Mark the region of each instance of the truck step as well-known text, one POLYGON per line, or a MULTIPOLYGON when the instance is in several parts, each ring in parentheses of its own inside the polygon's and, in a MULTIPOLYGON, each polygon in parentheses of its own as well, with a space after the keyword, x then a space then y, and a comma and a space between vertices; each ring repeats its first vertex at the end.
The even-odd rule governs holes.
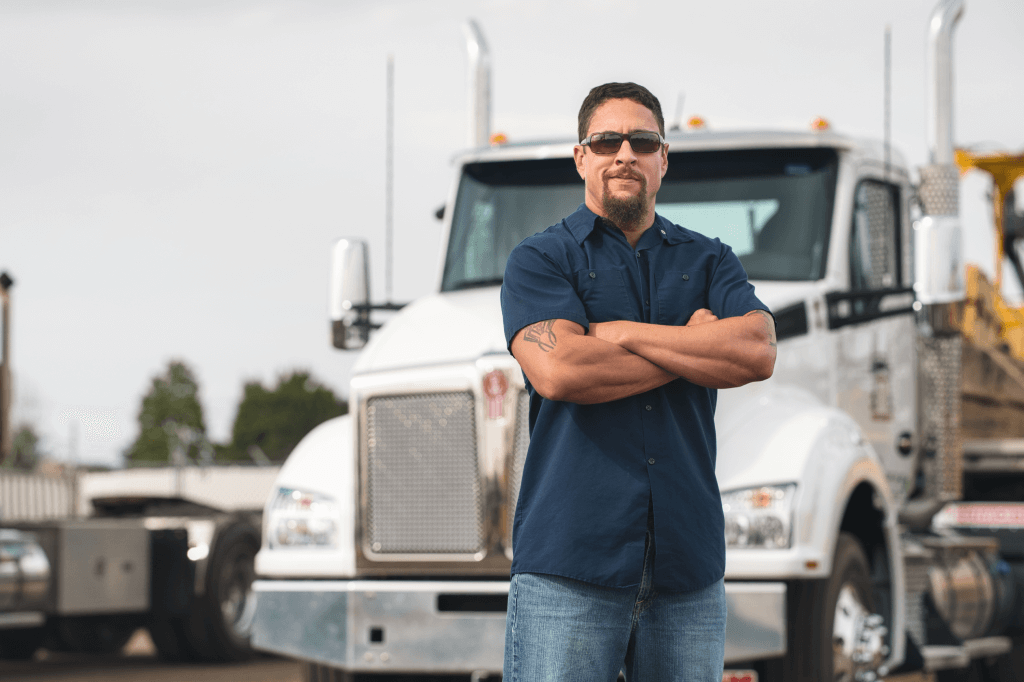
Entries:
POLYGON ((964 470, 968 472, 1003 472, 1024 471, 1024 438, 1012 438, 986 439, 966 439, 963 444, 964 470))
POLYGON ((939 645, 922 646, 920 650, 925 663, 925 670, 934 671, 963 668, 968 666, 972 660, 985 657, 1002 655, 1010 652, 1012 646, 1010 638, 1001 636, 995 636, 966 640, 961 646, 939 645))

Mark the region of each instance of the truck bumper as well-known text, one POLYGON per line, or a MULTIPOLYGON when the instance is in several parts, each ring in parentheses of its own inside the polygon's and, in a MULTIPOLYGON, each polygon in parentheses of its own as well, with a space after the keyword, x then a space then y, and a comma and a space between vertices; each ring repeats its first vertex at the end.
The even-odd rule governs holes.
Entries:
MULTIPOLYGON (((503 661, 505 610, 509 581, 440 581, 296 580, 258 580, 252 585, 258 599, 252 638, 255 648, 302 660, 355 672, 407 671, 448 673, 501 672, 503 661)), ((783 655, 786 648, 786 585, 780 582, 726 582, 728 613, 725 660, 727 665, 783 655)))

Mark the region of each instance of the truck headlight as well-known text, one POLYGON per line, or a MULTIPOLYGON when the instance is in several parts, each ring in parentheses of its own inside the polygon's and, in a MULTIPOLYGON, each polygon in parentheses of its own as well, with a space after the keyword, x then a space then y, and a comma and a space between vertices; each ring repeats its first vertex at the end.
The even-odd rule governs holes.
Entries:
POLYGON ((761 548, 770 549, 787 548, 791 545, 792 505, 796 489, 795 483, 731 491, 721 494, 725 521, 725 536, 727 548, 761 548))
POLYGON ((335 549, 338 544, 338 521, 339 515, 337 505, 332 498, 324 495, 282 487, 278 489, 274 499, 269 508, 267 531, 268 546, 272 549, 293 548, 293 547, 335 549))

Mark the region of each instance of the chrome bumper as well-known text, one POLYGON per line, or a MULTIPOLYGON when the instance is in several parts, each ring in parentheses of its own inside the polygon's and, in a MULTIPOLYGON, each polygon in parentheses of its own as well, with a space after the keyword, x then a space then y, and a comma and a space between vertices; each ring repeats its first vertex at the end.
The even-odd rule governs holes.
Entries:
MULTIPOLYGON (((498 673, 502 670, 505 623, 505 610, 471 611, 476 601, 494 609, 508 593, 509 581, 480 581, 259 580, 254 583, 257 605, 252 640, 257 649, 354 672, 385 671, 468 673, 478 671, 498 673)), ((726 664, 783 655, 786 647, 786 587, 784 583, 726 582, 728 613, 726 637, 726 664)))

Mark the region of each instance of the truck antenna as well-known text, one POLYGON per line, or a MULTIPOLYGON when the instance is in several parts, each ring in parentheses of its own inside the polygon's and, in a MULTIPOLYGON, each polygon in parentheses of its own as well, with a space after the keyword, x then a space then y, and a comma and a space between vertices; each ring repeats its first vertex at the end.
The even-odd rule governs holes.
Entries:
POLYGON ((677 131, 681 130, 682 124, 682 117, 683 107, 685 100, 685 92, 679 91, 677 98, 677 104, 674 119, 670 129, 672 131, 677 131))
POLYGON ((887 24, 885 29, 884 40, 884 132, 884 162, 885 178, 887 182, 890 180, 891 158, 891 37, 891 25, 887 24))
POLYGON ((390 304, 392 300, 393 258, 393 184, 394 170, 393 166, 394 148, 394 54, 389 54, 387 58, 386 83, 386 155, 385 170, 386 174, 385 187, 385 292, 386 302, 390 304))
POLYGON ((11 378, 12 374, 10 348, 10 289, 15 281, 5 272, 0 273, 0 322, 2 326, 0 342, 0 393, 0 463, 11 460, 13 449, 13 440, 10 422, 11 399, 12 395, 11 378))

